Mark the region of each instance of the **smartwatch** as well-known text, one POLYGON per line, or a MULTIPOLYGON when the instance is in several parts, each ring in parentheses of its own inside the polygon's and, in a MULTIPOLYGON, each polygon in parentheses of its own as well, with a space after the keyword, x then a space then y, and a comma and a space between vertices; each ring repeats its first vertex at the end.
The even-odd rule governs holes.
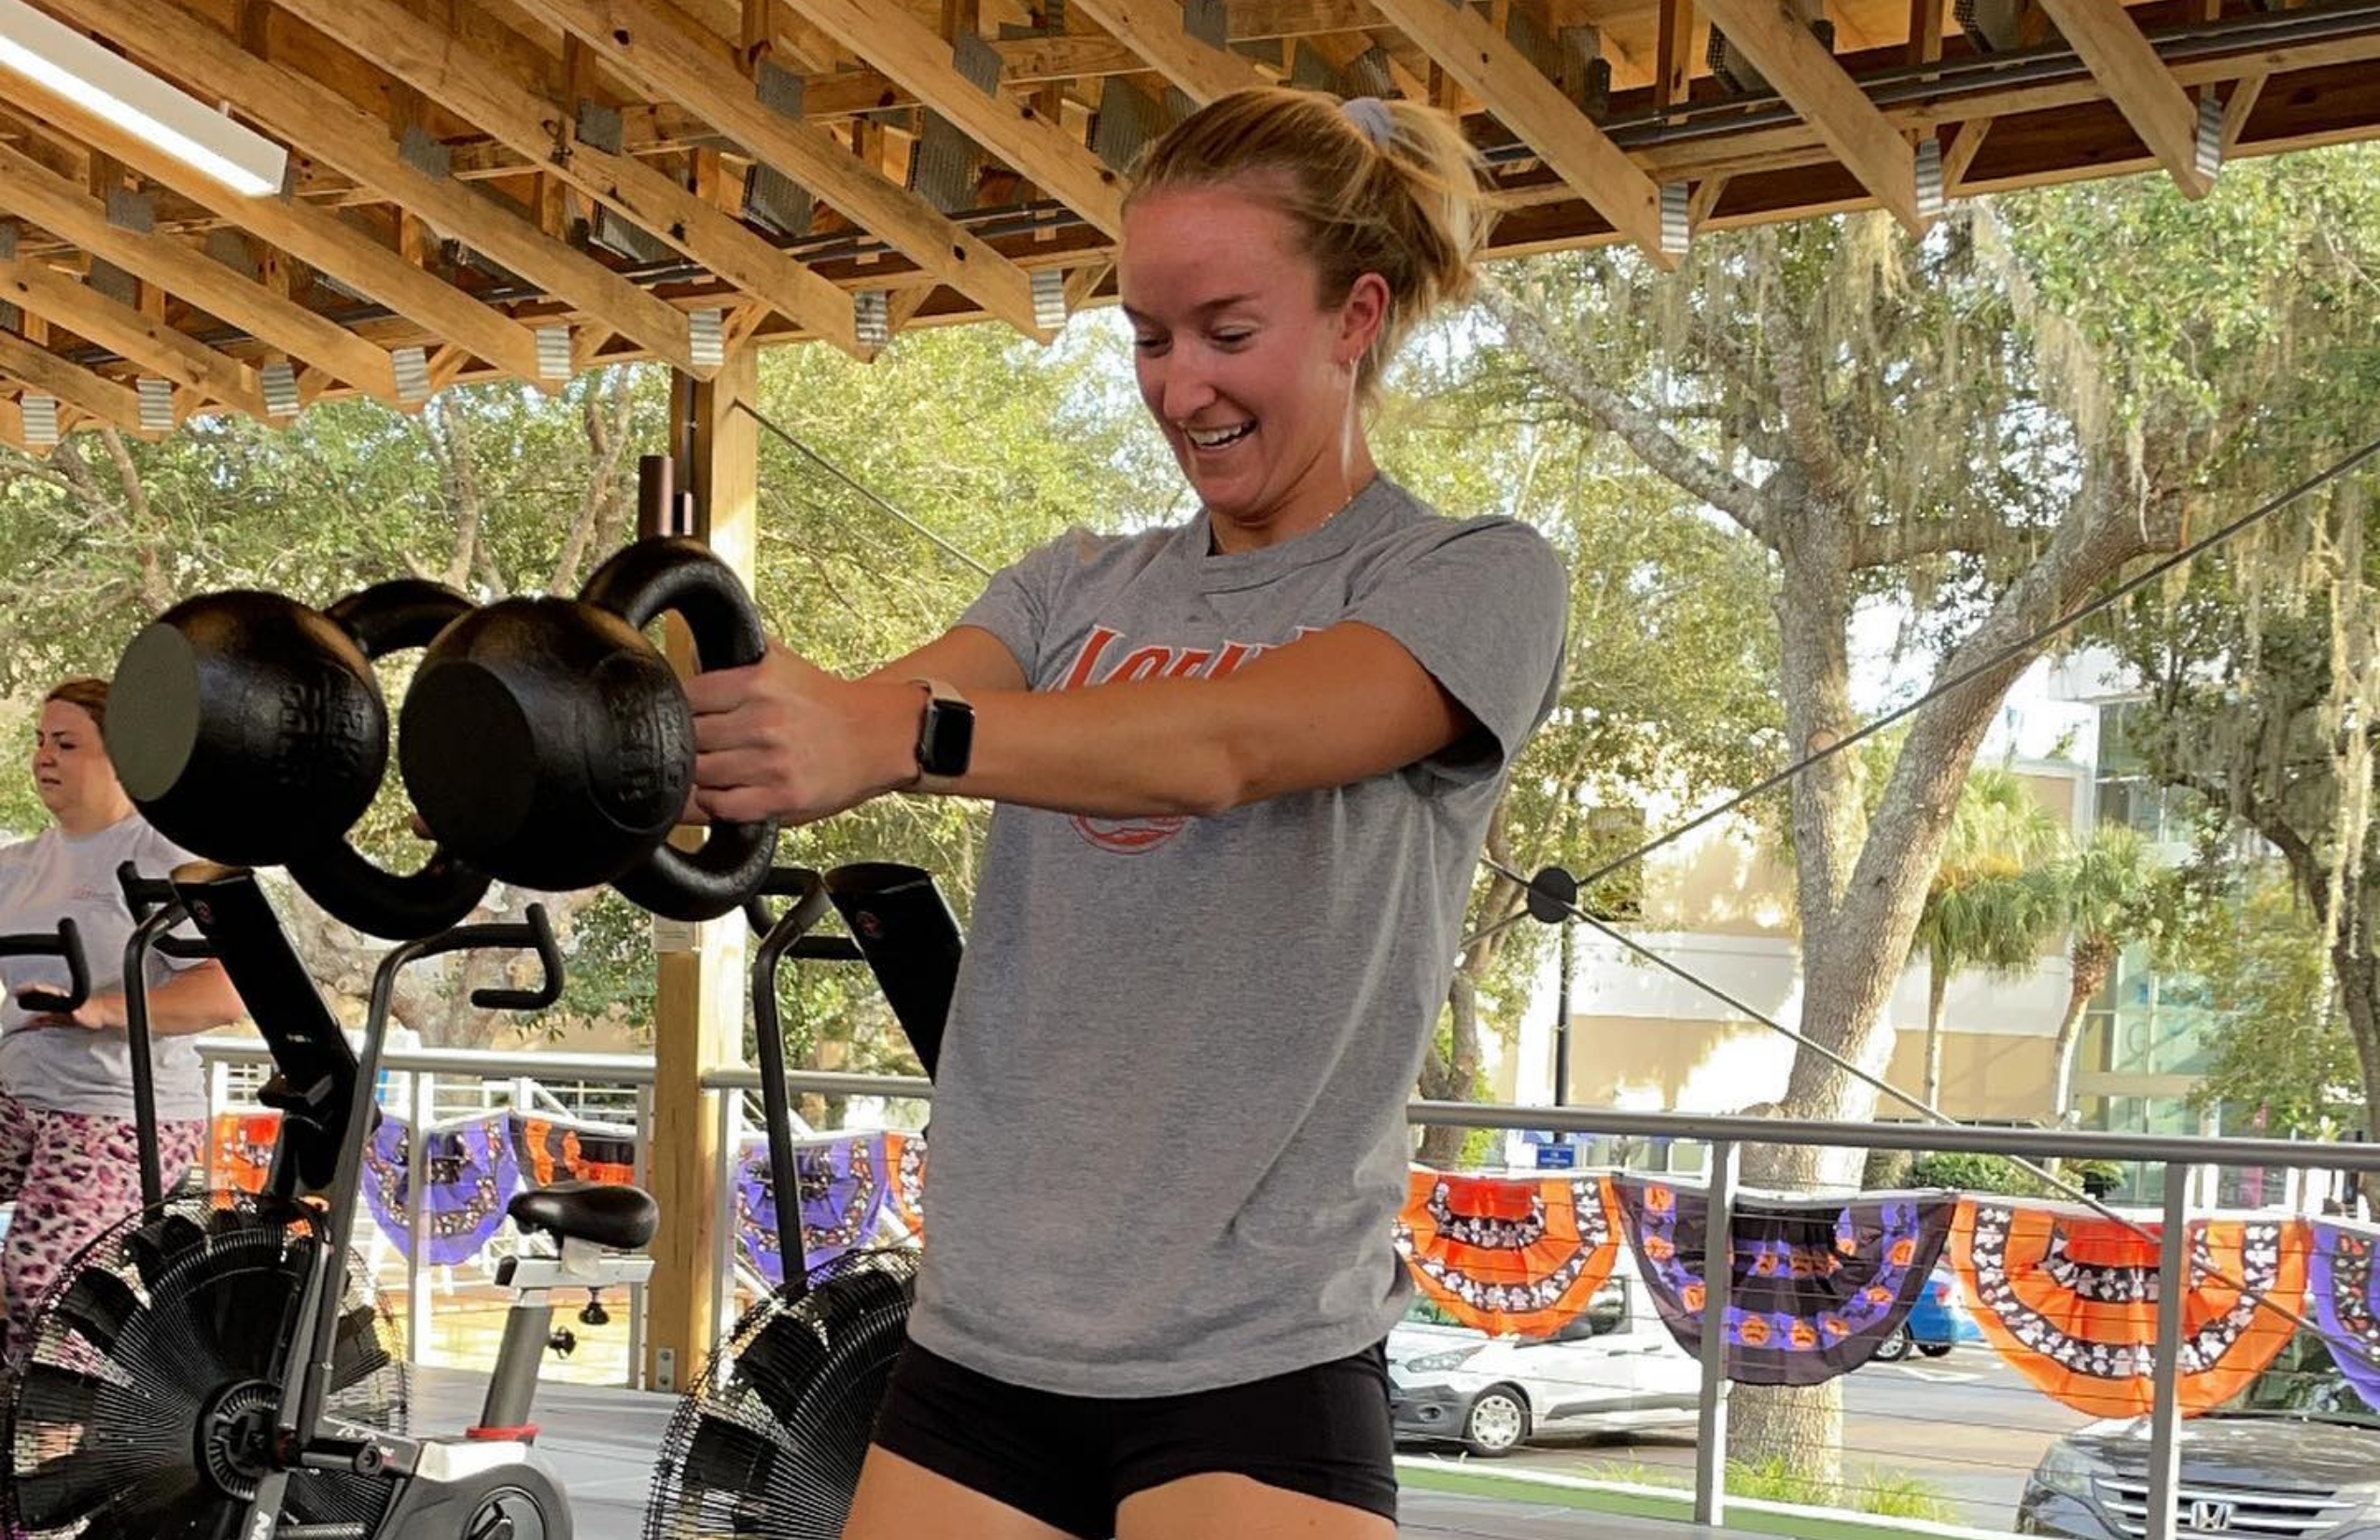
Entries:
POLYGON ((957 690, 945 681, 922 678, 908 681, 926 690, 927 697, 915 752, 919 773, 912 788, 919 790, 948 790, 948 784, 964 776, 969 768, 974 722, 973 708, 957 690))

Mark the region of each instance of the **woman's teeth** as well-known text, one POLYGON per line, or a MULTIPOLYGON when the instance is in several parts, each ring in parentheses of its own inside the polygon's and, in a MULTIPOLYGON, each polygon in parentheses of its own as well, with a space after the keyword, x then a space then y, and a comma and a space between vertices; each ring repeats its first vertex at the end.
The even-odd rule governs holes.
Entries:
POLYGON ((1226 428, 1205 430, 1184 428, 1185 435, 1195 446, 1204 450, 1217 449, 1237 441, 1253 429, 1253 421, 1226 428))

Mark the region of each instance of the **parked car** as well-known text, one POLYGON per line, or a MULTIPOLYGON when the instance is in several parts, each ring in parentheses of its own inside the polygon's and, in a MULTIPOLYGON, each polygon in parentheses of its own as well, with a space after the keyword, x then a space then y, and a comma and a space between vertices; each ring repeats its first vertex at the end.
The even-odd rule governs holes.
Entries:
POLYGON ((1936 1269, 1899 1333, 1878 1347, 1874 1360, 1890 1364, 1907 1358, 1912 1351, 1929 1357, 1943 1357, 1961 1345, 1984 1342, 1984 1335, 1965 1307, 1953 1272, 1946 1267, 1936 1269))
POLYGON ((1626 1258, 1619 1270, 1596 1293, 1586 1310, 1552 1337, 1495 1337, 1456 1323, 1421 1295, 1390 1337, 1388 1353, 1394 1427, 1401 1440, 1459 1443, 1477 1456, 1498 1457, 1542 1434, 1626 1430, 1689 1423, 1695 1420, 1701 1369, 1662 1323, 1626 1258))
MULTIPOLYGON (((2239 1540, 2380 1540, 2380 1417, 2343 1377, 2319 1337, 2303 1332, 2246 1391, 2222 1408, 2185 1422, 2181 1431, 2177 1533, 2195 1537, 2234 1537, 2239 1540)), ((2149 1433, 2147 1419, 2095 1422, 2051 1447, 2027 1482, 2016 1523, 2018 1533, 2085 1540, 2139 1540, 2146 1531, 2149 1433)))

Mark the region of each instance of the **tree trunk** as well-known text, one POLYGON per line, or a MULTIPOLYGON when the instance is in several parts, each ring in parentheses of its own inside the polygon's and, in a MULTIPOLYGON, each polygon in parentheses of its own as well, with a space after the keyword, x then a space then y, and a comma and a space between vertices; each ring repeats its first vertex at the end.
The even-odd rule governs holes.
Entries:
POLYGON ((2380 959, 2359 953, 2342 928, 2341 943, 2333 947, 2332 959, 2343 1011, 2357 1048, 2364 1092, 2363 1138, 2380 1140, 2380 1118, 2373 1110, 2380 1107, 2380 959))
MULTIPOLYGON (((1482 1056, 1478 1002, 1480 981, 1488 974, 1504 945, 1504 932, 1498 931, 1459 955, 1449 987, 1449 1043, 1444 1052, 1433 1042, 1416 1085, 1423 1099, 1456 1101, 1474 1100, 1482 1056)), ((1462 1127, 1425 1126, 1416 1160, 1441 1169, 1456 1166, 1471 1131, 1462 1127)), ((1520 913, 1526 897, 1519 885, 1500 877, 1491 880, 1473 921, 1489 930, 1520 913)), ((1485 852, 1509 867, 1518 864, 1509 844, 1508 796, 1500 797, 1484 839, 1485 852)))
POLYGON ((1928 1002, 1922 1089, 1922 1099, 1928 1106, 1940 1107, 1944 1045, 1943 1041, 1946 992, 1951 970, 1948 959, 1939 947, 1931 949, 1928 960, 1928 1002))
MULTIPOLYGON (((1468 962, 1457 970, 1449 991, 1452 1041, 1449 1059, 1426 1064, 1422 1078, 1422 1093, 1431 1099, 1472 1100, 1481 1058, 1476 979, 1468 962)), ((1460 1165, 1462 1154, 1472 1129, 1452 1124, 1426 1126, 1418 1156, 1421 1164, 1449 1170, 1460 1165)))
POLYGON ((2104 940, 2078 940, 2071 952, 2071 979, 2069 998, 2054 1042, 2051 1109, 2052 1125, 2061 1127, 2067 1126, 2072 1114, 2074 1059, 2083 1021, 2090 1003, 2106 983, 2117 956, 2115 945, 2104 940))
POLYGON ((1845 1506, 1851 1505, 1844 1483, 1841 1443, 1842 1381, 1838 1379, 1810 1387, 1734 1385, 1729 1393, 1729 1463, 1756 1466, 1780 1464, 1813 1484, 1815 1499, 1845 1506))
MULTIPOLYGON (((2016 645, 2046 622, 2065 612, 2128 560, 2173 536, 2178 509, 2162 500, 2149 511, 2109 488, 2122 483, 2110 476, 2085 490, 2083 505, 2057 530, 2048 548, 1940 665, 1937 678, 1973 677, 1916 716, 1872 819, 1865 819, 1848 752, 1797 777, 1792 803, 1802 931, 1803 1034, 1881 1078, 1892 1047, 1884 1010, 1914 938, 1927 889, 1941 855, 1958 793, 2007 692, 2039 650, 2016 645)), ((1792 514, 1772 508, 1783 577, 1778 603, 1782 676, 1792 743, 1805 754, 1844 735, 1850 723, 1846 636, 1853 587, 1850 514, 1803 502, 1792 514)), ((1740 1449, 1768 1451, 1816 1479, 1841 1481, 1840 1392, 1782 1389, 1731 1401, 1730 1435, 1740 1449)), ((1813 1052, 1797 1054, 1780 1108, 1782 1116, 1865 1123, 1874 1115, 1879 1092, 1813 1052)), ((1747 1184, 1801 1190, 1855 1185, 1864 1152, 1752 1145, 1743 1152, 1747 1184)))

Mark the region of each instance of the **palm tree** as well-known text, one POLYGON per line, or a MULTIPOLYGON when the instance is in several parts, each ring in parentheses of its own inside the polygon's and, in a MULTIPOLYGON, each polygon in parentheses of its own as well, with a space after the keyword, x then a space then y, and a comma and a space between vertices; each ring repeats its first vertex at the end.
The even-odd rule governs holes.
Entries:
POLYGON ((2058 821, 2011 771, 1989 767, 1972 773, 1959 796, 1946 847, 1926 897, 1911 949, 1929 962, 1929 992, 1923 1095, 1928 1105, 1939 1105, 1942 1063, 1944 1005, 1948 983, 1959 971, 1979 966, 1996 973, 2023 973, 2037 965, 2042 945, 2063 921, 2056 886, 2042 879, 2065 852, 2065 835, 2058 821))
POLYGON ((2051 1104, 2052 1121, 2064 1125, 2070 1113, 2075 1051, 2087 1007, 2109 978, 2124 944, 2151 931, 2162 871, 2144 835, 2126 825, 2104 824, 2052 869, 2058 906, 2070 931, 2071 983, 2068 1002, 2055 1041, 2051 1104))

